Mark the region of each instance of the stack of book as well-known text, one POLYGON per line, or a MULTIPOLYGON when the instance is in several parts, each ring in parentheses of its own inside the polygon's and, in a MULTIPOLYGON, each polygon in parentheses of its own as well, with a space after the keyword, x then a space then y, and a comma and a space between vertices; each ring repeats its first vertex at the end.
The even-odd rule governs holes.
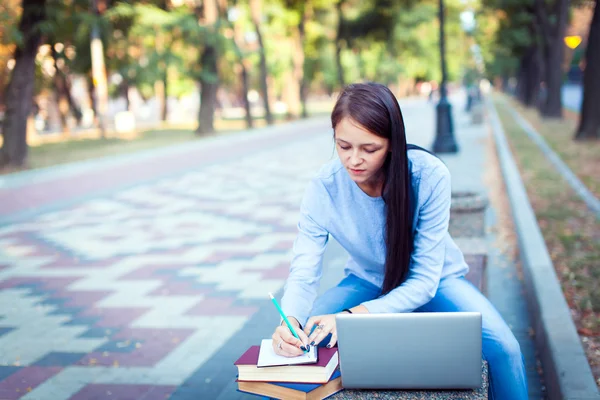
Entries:
POLYGON ((340 373, 338 367, 338 353, 336 348, 329 349, 312 347, 310 352, 300 357, 288 358, 277 355, 273 350, 271 339, 264 339, 260 346, 252 346, 234 363, 238 369, 238 391, 266 397, 279 399, 302 400, 324 399, 342 390, 340 373))

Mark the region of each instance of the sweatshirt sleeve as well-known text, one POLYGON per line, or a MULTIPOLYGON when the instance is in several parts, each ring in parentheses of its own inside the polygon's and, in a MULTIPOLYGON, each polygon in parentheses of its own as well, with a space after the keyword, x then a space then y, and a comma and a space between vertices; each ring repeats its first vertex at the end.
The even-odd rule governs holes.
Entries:
POLYGON ((434 296, 439 285, 445 258, 445 248, 444 239, 448 231, 449 218, 451 201, 451 185, 450 174, 446 166, 439 166, 430 176, 431 186, 421 183, 421 187, 428 187, 429 195, 422 193, 428 199, 422 204, 416 227, 413 250, 411 257, 409 273, 406 280, 399 286, 385 295, 362 304, 370 311, 368 312, 377 313, 411 312, 429 302, 434 296))
POLYGON ((286 316, 293 316, 304 326, 308 318, 318 291, 319 283, 322 273, 322 261, 329 235, 328 231, 324 228, 326 214, 323 210, 325 202, 324 195, 325 190, 317 180, 312 180, 305 193, 300 209, 300 215, 298 225, 298 233, 293 246, 293 255, 290 268, 290 272, 285 286, 282 301, 282 308, 286 316))

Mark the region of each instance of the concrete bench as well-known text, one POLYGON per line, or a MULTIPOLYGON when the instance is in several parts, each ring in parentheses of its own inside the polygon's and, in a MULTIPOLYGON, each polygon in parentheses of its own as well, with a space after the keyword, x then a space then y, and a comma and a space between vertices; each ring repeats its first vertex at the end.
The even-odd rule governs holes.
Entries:
POLYGON ((487 262, 487 254, 465 254, 465 260, 469 267, 469 272, 465 277, 484 294, 486 294, 486 278, 485 280, 486 273, 485 273, 487 262))
POLYGON ((379 399, 426 400, 483 400, 488 399, 488 385, 489 387, 487 362, 482 361, 482 384, 481 388, 474 390, 412 390, 408 391, 404 390, 343 390, 328 398, 338 400, 362 400, 379 399))

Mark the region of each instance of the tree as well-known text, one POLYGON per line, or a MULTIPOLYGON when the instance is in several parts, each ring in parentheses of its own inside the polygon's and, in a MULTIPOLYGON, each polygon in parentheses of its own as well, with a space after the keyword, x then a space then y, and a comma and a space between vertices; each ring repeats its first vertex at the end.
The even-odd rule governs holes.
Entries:
POLYGON ((294 41, 295 47, 293 63, 294 67, 294 76, 299 87, 298 93, 301 106, 301 118, 308 118, 307 101, 307 95, 308 85, 307 80, 305 77, 305 55, 304 44, 306 40, 306 22, 310 17, 312 10, 312 6, 308 0, 302 4, 299 13, 299 20, 294 41))
POLYGON ((9 74, 8 64, 11 60, 14 52, 14 42, 13 34, 15 30, 14 26, 18 16, 18 7, 20 3, 20 0, 7 0, 0 2, 0 110, 3 109, 5 88, 8 82, 9 74))
POLYGON ((71 94, 71 79, 69 67, 69 59, 67 53, 74 58, 74 49, 71 45, 71 40, 76 23, 72 6, 62 2, 55 2, 47 8, 47 20, 44 24, 46 28, 46 42, 50 47, 51 54, 54 68, 54 74, 52 78, 54 94, 62 130, 64 134, 69 134, 69 127, 67 121, 69 113, 73 116, 78 124, 82 121, 82 113, 80 108, 71 94))
POLYGON ((107 5, 106 0, 91 0, 91 12, 96 17, 91 30, 91 41, 90 39, 91 53, 92 79, 94 86, 94 95, 96 107, 96 117, 99 130, 103 139, 106 133, 106 114, 108 110, 108 97, 107 74, 104 58, 104 45, 101 36, 100 28, 98 22, 102 15, 106 10, 107 5))
POLYGON ((54 74, 53 81, 56 101, 62 129, 64 133, 69 133, 69 128, 67 118, 69 111, 74 115, 78 125, 81 121, 82 117, 82 113, 78 105, 71 94, 71 83, 69 75, 65 67, 65 58, 58 49, 64 44, 54 41, 50 42, 52 56, 54 63, 54 74))
POLYGON ((600 8, 599 1, 596 0, 594 13, 590 27, 585 57, 586 63, 583 80, 583 101, 581 109, 579 125, 576 134, 575 139, 581 140, 586 139, 600 139, 600 34, 600 8))
MULTIPOLYGON (((239 73, 241 85, 241 98, 244 106, 245 112, 246 125, 248 129, 253 129, 253 120, 251 112, 251 106, 248 98, 249 86, 248 66, 249 64, 241 48, 241 44, 243 41, 243 32, 239 16, 239 8, 236 7, 231 9, 233 14, 230 20, 229 16, 224 20, 228 21, 228 25, 232 32, 232 38, 231 42, 239 67, 239 73)), ((220 11, 225 13, 225 9, 220 11)))
POLYGON ((491 45, 495 50, 495 58, 492 62, 496 68, 490 68, 488 63, 488 70, 505 78, 512 76, 517 77, 516 96, 527 106, 537 105, 542 115, 548 117, 562 117, 562 88, 564 49, 563 39, 565 34, 571 0, 484 0, 484 6, 493 9, 499 21, 495 42, 491 45))
POLYGON ((337 69, 338 84, 342 87, 346 86, 345 80, 344 71, 341 59, 342 48, 343 34, 345 30, 345 25, 344 21, 343 8, 345 0, 338 0, 336 3, 336 8, 338 17, 338 21, 336 37, 335 42, 335 57, 337 69))
MULTIPOLYGON (((158 66, 160 78, 155 83, 155 93, 161 105, 161 120, 166 122, 168 114, 168 80, 169 58, 168 56, 171 43, 169 36, 163 32, 158 26, 157 28, 155 42, 156 51, 161 59, 159 62, 158 66)), ((167 0, 161 0, 158 7, 166 13, 168 13, 169 3, 167 0)))
POLYGON ((535 10, 538 24, 540 28, 543 40, 543 49, 545 72, 543 78, 546 85, 546 95, 540 106, 540 111, 543 116, 562 118, 562 82, 563 74, 562 67, 564 56, 564 47, 563 39, 566 31, 570 0, 554 0, 552 9, 549 11, 545 0, 535 0, 535 10))
POLYGON ((516 4, 515 10, 511 22, 514 26, 512 30, 516 30, 518 40, 514 39, 513 51, 519 59, 519 66, 517 72, 517 83, 516 94, 518 99, 526 106, 532 106, 539 105, 538 98, 542 77, 545 76, 545 71, 542 34, 535 18, 535 11, 532 5, 526 3, 516 4))
POLYGON ((217 63, 218 59, 217 43, 218 39, 218 6, 216 0, 204 0, 202 10, 202 16, 208 28, 213 33, 207 37, 199 61, 202 68, 199 79, 200 85, 200 107, 198 120, 197 134, 214 133, 214 116, 216 104, 216 97, 219 84, 219 80, 217 63))
POLYGON ((32 100, 34 89, 35 58, 42 39, 42 35, 39 25, 46 20, 46 0, 22 0, 22 14, 18 29, 22 38, 14 54, 15 64, 6 92, 6 112, 2 128, 3 146, 0 150, 0 168, 20 168, 26 164, 28 151, 27 142, 27 121, 32 109, 32 100))
POLYGON ((260 62, 260 82, 264 106, 265 112, 265 117, 267 124, 273 124, 273 117, 270 108, 267 79, 268 73, 266 55, 262 32, 261 33, 260 25, 262 17, 262 0, 249 0, 252 21, 255 29, 259 48, 260 62))
POLYGON ((541 67, 543 63, 541 50, 541 43, 542 39, 535 15, 534 0, 485 0, 483 10, 480 14, 476 35, 477 41, 481 47, 489 79, 497 76, 506 77, 513 76, 517 78, 516 96, 526 105, 533 105, 538 91, 542 73, 541 67))

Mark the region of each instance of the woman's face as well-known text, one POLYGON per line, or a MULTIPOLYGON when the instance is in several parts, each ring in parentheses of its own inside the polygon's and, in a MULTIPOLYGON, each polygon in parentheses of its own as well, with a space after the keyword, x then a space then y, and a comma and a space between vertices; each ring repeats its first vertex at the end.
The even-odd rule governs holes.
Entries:
POLYGON ((388 154, 389 146, 389 140, 376 135, 367 130, 352 119, 345 117, 337 125, 335 129, 335 134, 336 148, 340 159, 347 170, 352 180, 357 183, 360 187, 378 185, 381 180, 381 176, 380 171, 388 154))

